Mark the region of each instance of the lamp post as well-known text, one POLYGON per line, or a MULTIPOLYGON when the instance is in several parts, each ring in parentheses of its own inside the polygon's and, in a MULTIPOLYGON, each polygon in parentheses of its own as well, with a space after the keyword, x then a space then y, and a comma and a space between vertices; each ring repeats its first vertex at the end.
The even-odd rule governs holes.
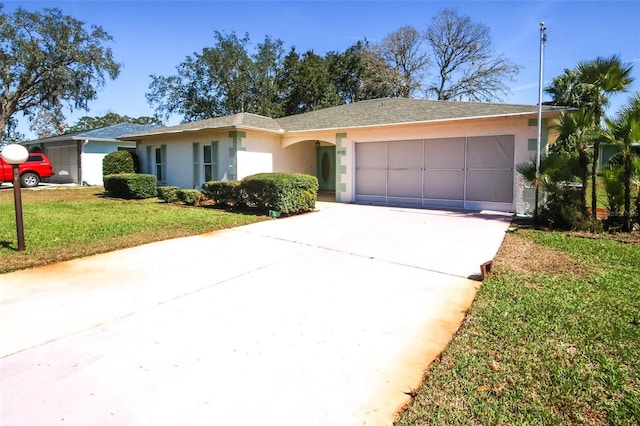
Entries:
POLYGON ((2 151, 3 158, 7 163, 12 165, 13 177, 14 198, 16 221, 16 227, 18 243, 18 251, 25 251, 25 246, 22 208, 21 191, 19 165, 25 162, 28 158, 28 152, 26 148, 17 144, 9 144, 2 151))
POLYGON ((540 22, 540 37, 539 70, 539 82, 538 105, 537 130, 536 166, 535 185, 535 195, 534 220, 538 220, 539 204, 539 185, 540 177, 541 147, 542 117, 542 104, 543 82, 544 47, 544 44, 547 38, 546 35, 546 28, 544 22, 540 22))

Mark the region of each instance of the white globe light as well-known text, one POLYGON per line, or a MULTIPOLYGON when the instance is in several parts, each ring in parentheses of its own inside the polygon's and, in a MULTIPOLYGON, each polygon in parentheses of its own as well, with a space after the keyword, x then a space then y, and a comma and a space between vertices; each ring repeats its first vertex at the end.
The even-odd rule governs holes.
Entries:
POLYGON ((7 163, 12 164, 20 164, 25 162, 28 158, 29 154, 27 150, 24 146, 16 144, 10 144, 5 147, 2 151, 3 158, 7 163))

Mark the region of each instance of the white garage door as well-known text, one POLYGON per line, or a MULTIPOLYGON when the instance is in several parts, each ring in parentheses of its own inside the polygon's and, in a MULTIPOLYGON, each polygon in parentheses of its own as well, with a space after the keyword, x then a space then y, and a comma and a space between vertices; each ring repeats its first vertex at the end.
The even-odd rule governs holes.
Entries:
POLYGON ((58 183, 78 183, 78 179, 77 148, 74 146, 62 146, 58 147, 45 147, 45 153, 49 158, 52 164, 55 174, 47 180, 51 182, 58 183))
POLYGON ((356 155, 355 198, 357 202, 397 205, 410 205, 475 209, 489 209, 509 211, 513 209, 513 190, 514 138, 511 134, 502 136, 471 137, 418 140, 356 143, 356 155))

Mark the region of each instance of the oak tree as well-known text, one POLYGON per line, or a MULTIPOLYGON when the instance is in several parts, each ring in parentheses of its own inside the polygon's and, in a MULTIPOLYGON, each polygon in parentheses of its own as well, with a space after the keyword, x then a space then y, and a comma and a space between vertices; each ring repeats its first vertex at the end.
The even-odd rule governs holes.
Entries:
POLYGON ((426 89, 426 94, 440 100, 492 101, 501 98, 509 92, 507 84, 519 72, 519 68, 504 56, 494 52, 489 28, 479 22, 474 22, 468 17, 458 15, 454 10, 445 9, 433 18, 425 36, 431 48, 433 61, 435 66, 434 76, 426 89))
POLYGON ((34 12, 19 8, 11 13, 4 13, 0 4, 0 114, 0 139, 17 113, 32 117, 39 109, 59 111, 64 104, 71 109, 86 109, 90 101, 95 99, 99 89, 103 87, 107 79, 115 79, 119 74, 121 65, 114 60, 112 50, 105 45, 112 41, 112 37, 98 25, 86 28, 84 23, 68 15, 64 15, 60 9, 50 8, 34 12))

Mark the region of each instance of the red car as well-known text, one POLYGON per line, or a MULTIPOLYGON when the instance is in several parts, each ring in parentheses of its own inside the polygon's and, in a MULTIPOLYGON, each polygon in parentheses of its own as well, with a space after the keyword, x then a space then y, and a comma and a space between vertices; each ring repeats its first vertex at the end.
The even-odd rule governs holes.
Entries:
MULTIPOLYGON (((40 183, 41 179, 52 176, 54 173, 52 165, 50 161, 46 155, 42 153, 30 153, 26 162, 19 165, 21 187, 30 188, 35 187, 40 183)), ((0 154, 0 183, 13 181, 13 175, 12 166, 4 161, 0 154)))

